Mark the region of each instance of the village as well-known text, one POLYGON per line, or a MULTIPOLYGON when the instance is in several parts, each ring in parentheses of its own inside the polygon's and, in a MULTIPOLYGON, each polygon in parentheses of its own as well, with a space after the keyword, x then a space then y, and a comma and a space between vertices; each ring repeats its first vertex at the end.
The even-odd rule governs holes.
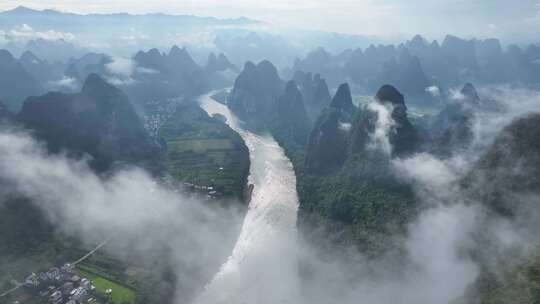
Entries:
MULTIPOLYGON (((24 304, 25 302, 36 303, 59 304, 78 304, 95 303, 107 301, 107 295, 102 295, 95 292, 95 288, 90 280, 79 276, 75 271, 74 265, 70 264, 66 264, 60 267, 52 267, 46 271, 29 275, 21 285, 25 292, 23 296, 13 301, 13 304, 24 304)), ((107 290, 107 294, 112 293, 112 290, 107 290)))

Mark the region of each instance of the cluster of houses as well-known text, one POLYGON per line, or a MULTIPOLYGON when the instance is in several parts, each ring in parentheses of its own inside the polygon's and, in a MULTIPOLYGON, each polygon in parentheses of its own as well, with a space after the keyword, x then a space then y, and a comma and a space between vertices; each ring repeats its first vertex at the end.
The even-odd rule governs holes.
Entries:
POLYGON ((23 286, 32 293, 45 301, 49 304, 79 304, 94 303, 96 300, 91 295, 95 288, 89 279, 79 277, 74 271, 74 266, 70 264, 66 264, 61 267, 53 267, 46 271, 38 274, 32 274, 24 281, 23 286))
POLYGON ((164 101, 149 101, 146 105, 153 108, 155 113, 144 117, 144 127, 152 137, 157 137, 159 129, 160 129, 164 122, 165 122, 175 113, 178 103, 182 100, 179 98, 171 98, 164 101))

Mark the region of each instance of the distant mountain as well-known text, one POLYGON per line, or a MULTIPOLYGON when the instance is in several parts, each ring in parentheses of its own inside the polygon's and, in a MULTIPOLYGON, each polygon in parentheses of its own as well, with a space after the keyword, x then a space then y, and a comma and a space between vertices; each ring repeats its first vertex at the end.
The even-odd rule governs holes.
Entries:
POLYGON ((412 56, 406 51, 404 51, 397 62, 394 58, 383 64, 375 79, 375 83, 369 86, 379 87, 381 84, 389 83, 399 88, 406 95, 419 97, 423 96, 429 98, 429 96, 426 91, 426 88, 432 85, 426 74, 418 57, 412 56))
POLYGON ((499 40, 495 39, 478 40, 474 39, 469 40, 449 35, 440 44, 437 40, 429 42, 419 34, 408 41, 397 45, 371 45, 364 49, 349 50, 334 55, 321 48, 314 50, 301 59, 296 59, 291 68, 292 72, 299 71, 317 73, 328 80, 331 88, 337 87, 340 79, 348 77, 352 80, 350 84, 353 91, 360 94, 374 94, 381 85, 388 83, 400 89, 413 103, 428 104, 435 98, 426 93, 426 88, 434 85, 445 91, 462 83, 471 82, 483 85, 490 84, 515 83, 535 87, 540 79, 540 47, 533 45, 523 48, 513 45, 503 49, 499 40))
POLYGON ((67 77, 73 78, 77 80, 81 83, 85 81, 90 74, 97 74, 101 75, 105 73, 105 65, 112 62, 112 58, 105 54, 101 53, 88 53, 78 58, 73 58, 68 61, 67 67, 64 73, 67 77))
POLYGON ((166 53, 162 53, 157 49, 151 49, 147 51, 139 51, 133 58, 136 67, 132 76, 134 81, 123 88, 128 94, 135 104, 140 105, 152 100, 161 100, 170 98, 189 97, 197 96, 210 89, 211 83, 210 79, 203 69, 193 59, 185 47, 181 48, 174 46, 166 53))
POLYGON ((77 154, 86 153, 93 157, 92 164, 99 169, 106 168, 116 161, 128 161, 133 162, 150 161, 155 158, 157 148, 145 131, 142 124, 128 98, 123 92, 109 84, 95 74, 90 74, 86 80, 81 92, 76 94, 66 94, 53 92, 37 97, 31 97, 26 100, 22 109, 16 118, 25 126, 35 131, 36 135, 47 142, 49 148, 53 151, 67 150, 77 154))
POLYGON ((25 51, 18 60, 22 65, 26 71, 27 71, 45 87, 50 82, 61 79, 64 75, 65 64, 59 63, 50 63, 46 60, 42 60, 31 51, 25 51))
POLYGON ((106 28, 114 23, 118 26, 138 26, 146 23, 154 26, 158 26, 167 24, 168 26, 196 23, 200 25, 211 24, 233 25, 238 24, 256 24, 260 22, 243 17, 232 19, 221 19, 210 17, 201 17, 189 15, 171 15, 159 13, 154 13, 139 15, 135 15, 124 13, 102 14, 80 14, 64 12, 50 9, 41 10, 37 10, 22 6, 20 6, 14 9, 5 11, 0 13, 0 22, 5 25, 19 25, 24 23, 34 27, 60 27, 72 29, 81 29, 87 26, 91 26, 99 28, 106 28))
POLYGON ((169 75, 181 75, 185 77, 189 77, 196 73, 201 72, 201 68, 194 61, 185 48, 180 49, 178 46, 173 46, 170 50, 168 54, 162 54, 156 49, 152 49, 147 52, 141 51, 136 54, 134 58, 138 65, 144 68, 156 70, 157 71, 169 75))
POLYGON ((283 91, 284 85, 274 65, 268 61, 262 61, 256 65, 251 62, 246 63, 243 70, 236 80, 228 101, 228 106, 239 118, 252 125, 258 127, 264 126, 274 116, 277 100, 283 91))
POLYGON ((144 70, 139 70, 139 76, 145 79, 160 79, 169 81, 175 83, 176 86, 180 86, 184 89, 200 89, 204 84, 204 79, 203 70, 192 58, 184 46, 182 49, 177 46, 173 46, 170 50, 168 54, 164 53, 160 53, 158 49, 152 49, 146 52, 140 51, 133 57, 137 65, 144 70))
POLYGON ((229 70, 230 70, 237 73, 238 69, 235 65, 231 63, 225 54, 221 53, 217 56, 212 52, 208 55, 208 59, 205 67, 205 71, 212 73, 213 72, 223 72, 229 70))
POLYGON ((21 63, 17 59, 13 57, 11 53, 5 50, 0 50, 0 99, 4 101, 7 107, 13 111, 18 111, 22 104, 23 100, 29 96, 37 95, 43 92, 43 89, 39 82, 26 71, 21 63))
POLYGON ((293 72, 302 71, 320 75, 328 80, 330 86, 335 87, 344 79, 343 66, 350 56, 350 52, 346 51, 335 56, 331 54, 323 48, 318 48, 311 52, 310 52, 302 59, 297 58, 294 63, 292 68, 293 72))
POLYGON ((58 39, 48 39, 39 38, 35 39, 31 39, 24 45, 23 49, 29 51, 50 62, 53 63, 61 62, 64 63, 68 60, 73 57, 79 57, 90 51, 87 48, 78 46, 71 42, 67 41, 62 38, 58 39))
POLYGON ((329 106, 331 99, 328 86, 325 79, 321 78, 320 74, 305 73, 302 71, 296 71, 294 75, 293 80, 297 83, 302 94, 308 115, 310 120, 315 121, 323 109, 329 106))

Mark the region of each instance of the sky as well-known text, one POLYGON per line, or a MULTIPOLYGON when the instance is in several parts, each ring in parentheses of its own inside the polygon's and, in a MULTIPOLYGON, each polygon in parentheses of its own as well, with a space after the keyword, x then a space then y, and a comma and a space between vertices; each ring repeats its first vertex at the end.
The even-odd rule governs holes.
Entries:
POLYGON ((10 9, 20 5, 36 8, 54 8, 59 10, 83 13, 97 13, 125 12, 134 13, 163 12, 171 14, 188 14, 229 18, 244 16, 264 21, 280 27, 382 36, 408 36, 419 33, 431 38, 439 38, 448 33, 468 37, 498 37, 510 41, 528 40, 540 36, 540 0, 361 0, 233 0, 226 1, 222 0, 118 0, 114 1, 98 0, 67 0, 59 1, 37 0, 1 0, 0 10, 10 9))

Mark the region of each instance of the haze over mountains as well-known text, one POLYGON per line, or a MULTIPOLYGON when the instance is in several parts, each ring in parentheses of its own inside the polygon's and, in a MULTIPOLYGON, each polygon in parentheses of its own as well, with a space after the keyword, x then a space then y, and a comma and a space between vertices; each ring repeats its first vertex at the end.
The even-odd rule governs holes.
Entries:
POLYGON ((0 247, 0 303, 31 303, 78 304, 94 302, 102 304, 256 303, 267 304, 387 303, 468 304, 535 303, 539 301, 540 241, 540 179, 540 48, 532 41, 525 45, 508 45, 495 38, 468 39, 448 34, 442 41, 429 41, 419 34, 398 44, 379 43, 379 38, 329 33, 271 31, 266 24, 247 18, 226 19, 164 14, 77 14, 20 7, 0 14, 0 243, 8 245, 0 247), (88 254, 73 270, 78 277, 89 278, 95 289, 45 273, 88 254))

